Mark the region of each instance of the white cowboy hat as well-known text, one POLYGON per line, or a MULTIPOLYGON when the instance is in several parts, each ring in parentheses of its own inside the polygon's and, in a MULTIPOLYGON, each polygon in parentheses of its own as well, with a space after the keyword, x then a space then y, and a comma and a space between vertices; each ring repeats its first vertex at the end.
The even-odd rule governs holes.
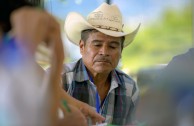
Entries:
POLYGON ((124 47, 125 47, 130 44, 133 40, 140 26, 140 23, 138 26, 133 32, 125 32, 121 29, 123 29, 122 16, 120 11, 116 5, 109 5, 105 3, 103 3, 96 9, 88 15, 87 19, 86 19, 79 14, 75 12, 71 12, 67 15, 64 27, 66 34, 67 38, 72 42, 77 45, 79 45, 79 42, 81 38, 81 33, 83 30, 90 29, 95 29, 107 35, 115 37, 120 37, 125 36, 124 47))

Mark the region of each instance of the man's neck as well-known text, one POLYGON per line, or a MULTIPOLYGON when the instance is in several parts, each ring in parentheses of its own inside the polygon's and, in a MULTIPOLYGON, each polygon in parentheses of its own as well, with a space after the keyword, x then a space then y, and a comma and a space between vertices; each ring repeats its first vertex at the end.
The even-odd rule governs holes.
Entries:
POLYGON ((90 73, 90 77, 91 76, 93 80, 92 80, 97 87, 100 87, 105 85, 107 81, 110 81, 108 80, 109 74, 110 73, 90 73))
POLYGON ((96 85, 98 92, 98 93, 100 97, 100 98, 102 102, 107 95, 110 88, 111 82, 110 73, 108 74, 102 73, 104 74, 99 73, 101 74, 97 73, 99 74, 93 74, 91 75, 94 83, 96 85))

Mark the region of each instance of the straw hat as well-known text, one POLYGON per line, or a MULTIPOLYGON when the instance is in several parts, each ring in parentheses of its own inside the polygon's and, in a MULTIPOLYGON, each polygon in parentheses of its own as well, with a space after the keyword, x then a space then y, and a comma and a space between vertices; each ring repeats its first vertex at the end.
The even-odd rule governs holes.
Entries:
POLYGON ((79 14, 75 12, 71 12, 67 15, 64 27, 66 34, 66 35, 71 42, 77 45, 79 45, 79 42, 81 38, 81 33, 83 30, 90 29, 95 29, 107 35, 115 37, 120 37, 125 36, 124 47, 125 47, 130 44, 133 40, 140 26, 140 24, 134 31, 130 32, 124 32, 123 29, 122 17, 121 13, 119 9, 116 5, 109 5, 105 3, 103 3, 96 9, 88 15, 87 19, 86 19, 79 14))

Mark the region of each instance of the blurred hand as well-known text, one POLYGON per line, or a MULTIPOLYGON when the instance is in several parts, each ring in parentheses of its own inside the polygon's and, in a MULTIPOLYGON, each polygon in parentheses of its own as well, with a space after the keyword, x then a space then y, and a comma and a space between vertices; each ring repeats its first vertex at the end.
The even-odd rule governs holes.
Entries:
MULTIPOLYGON (((59 101, 60 103, 58 92, 59 94, 60 75, 62 70, 64 55, 63 47, 61 38, 61 34, 59 25, 53 16, 42 10, 36 8, 28 7, 24 7, 22 8, 17 10, 12 13, 11 17, 12 29, 11 34, 16 40, 17 44, 19 47, 27 56, 28 57, 29 55, 33 57, 35 54, 37 47, 41 42, 45 42, 49 47, 51 47, 53 54, 51 62, 50 76, 48 82, 50 86, 50 89, 52 89, 52 100, 51 98, 52 108, 51 113, 54 113, 52 119, 58 117, 56 116, 58 105, 59 107, 59 101)), ((59 120, 59 125, 64 123, 67 124, 71 125, 79 123, 80 126, 81 124, 78 120, 82 120, 82 122, 83 126, 85 125, 85 119, 84 115, 91 118, 93 123, 97 122, 101 122, 105 120, 102 116, 95 112, 95 110, 90 106, 73 98, 70 96, 62 89, 63 90, 62 97, 67 100, 69 104, 70 104, 76 107, 74 107, 70 106, 73 112, 71 113, 64 112, 65 119, 59 120), (72 120, 77 120, 75 121, 70 121, 72 120), (81 112, 83 113, 82 115, 81 112)))
POLYGON ((14 38, 16 38, 17 42, 17 43, 21 49, 25 50, 26 53, 30 53, 34 55, 38 45, 42 42, 46 42, 50 47, 52 47, 55 52, 56 56, 59 56, 60 62, 63 61, 64 55, 61 36, 60 26, 59 24, 52 15, 43 10, 31 7, 24 7, 22 8, 17 10, 12 13, 11 18, 12 29, 11 33, 14 38))
POLYGON ((89 117, 92 121, 93 125, 94 124, 97 122, 99 123, 100 121, 100 123, 104 121, 105 119, 105 118, 96 112, 93 107, 89 106, 89 105, 78 100, 68 95, 66 91, 65 93, 65 90, 61 88, 61 92, 60 90, 62 98, 62 99, 66 99, 69 104, 73 105, 79 109, 85 116, 87 118, 89 117))
POLYGON ((86 117, 88 117, 92 120, 92 124, 101 123, 105 120, 105 118, 96 112, 95 109, 87 104, 80 101, 77 102, 80 102, 76 105, 78 105, 78 107, 85 116, 86 117))
POLYGON ((65 108, 61 105, 60 109, 61 108, 62 109, 64 116, 64 118, 63 119, 59 119, 58 124, 58 126, 65 126, 63 125, 70 126, 87 126, 87 121, 83 114, 82 114, 80 110, 75 107, 71 105, 68 105, 70 109, 70 112, 67 111, 66 108, 65 108))
POLYGON ((12 29, 10 32, 10 36, 14 38, 18 48, 21 52, 24 58, 24 59, 28 60, 30 59, 35 62, 35 53, 39 44, 42 42, 45 42, 47 46, 51 49, 52 54, 51 67, 50 72, 47 77, 44 81, 48 85, 48 89, 49 95, 45 93, 46 96, 49 97, 49 104, 46 104, 50 107, 48 111, 49 111, 49 115, 52 123, 51 126, 55 125, 58 119, 58 114, 57 112, 60 100, 59 93, 59 86, 61 77, 61 73, 63 65, 64 55, 63 47, 62 43, 60 27, 58 23, 53 16, 48 13, 45 11, 37 8, 31 7, 23 7, 19 9, 14 11, 11 15, 11 19, 12 29))

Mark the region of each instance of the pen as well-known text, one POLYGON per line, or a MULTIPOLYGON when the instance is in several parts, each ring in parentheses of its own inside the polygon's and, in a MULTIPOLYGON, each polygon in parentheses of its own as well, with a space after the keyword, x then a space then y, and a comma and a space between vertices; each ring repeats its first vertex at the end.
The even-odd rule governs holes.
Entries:
POLYGON ((67 112, 71 112, 71 111, 68 105, 67 106, 67 101, 65 100, 63 100, 63 105, 67 111, 67 112))

